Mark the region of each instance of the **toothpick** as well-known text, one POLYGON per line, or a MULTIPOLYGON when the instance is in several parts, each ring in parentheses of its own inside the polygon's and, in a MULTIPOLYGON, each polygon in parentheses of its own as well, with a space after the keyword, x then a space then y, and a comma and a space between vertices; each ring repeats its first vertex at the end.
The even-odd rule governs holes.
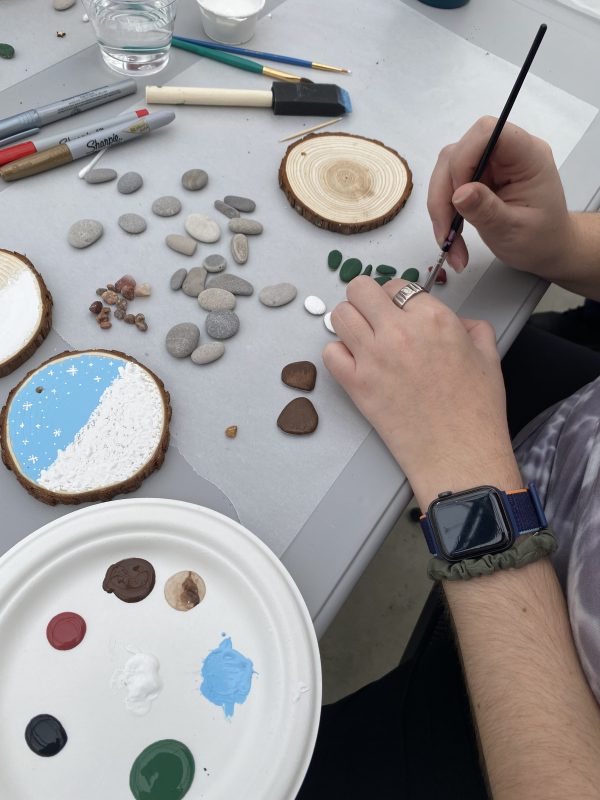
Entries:
POLYGON ((108 148, 99 151, 93 158, 84 168, 79 171, 78 176, 81 179, 85 178, 85 177, 93 168, 103 155, 108 148))
POLYGON ((292 139, 297 138, 322 128, 336 123, 342 120, 342 117, 338 117, 318 124, 308 128, 302 130, 285 137, 279 140, 279 142, 283 142, 288 141, 292 139))

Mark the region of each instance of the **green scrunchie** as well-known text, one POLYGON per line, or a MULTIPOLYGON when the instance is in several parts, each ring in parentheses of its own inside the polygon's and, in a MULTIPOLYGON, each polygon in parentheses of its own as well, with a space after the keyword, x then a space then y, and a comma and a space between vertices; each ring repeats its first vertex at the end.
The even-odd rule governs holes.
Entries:
POLYGON ((488 575, 500 570, 515 569, 525 566, 549 555, 556 550, 557 543, 553 532, 548 528, 528 536, 518 537, 512 547, 499 553, 485 555, 480 558, 471 558, 458 562, 448 562, 435 556, 428 563, 428 575, 433 581, 446 580, 468 580, 472 578, 488 575))

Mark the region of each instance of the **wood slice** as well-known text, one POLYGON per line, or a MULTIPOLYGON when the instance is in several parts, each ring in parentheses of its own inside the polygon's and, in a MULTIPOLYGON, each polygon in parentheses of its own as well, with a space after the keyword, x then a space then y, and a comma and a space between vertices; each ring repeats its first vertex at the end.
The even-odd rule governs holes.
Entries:
POLYGON ((309 135, 288 147, 279 170, 279 184, 293 207, 308 220, 319 227, 346 234, 364 232, 381 226, 393 219, 403 207, 412 190, 412 173, 406 161, 396 151, 379 141, 352 134, 338 133, 322 133, 309 135))

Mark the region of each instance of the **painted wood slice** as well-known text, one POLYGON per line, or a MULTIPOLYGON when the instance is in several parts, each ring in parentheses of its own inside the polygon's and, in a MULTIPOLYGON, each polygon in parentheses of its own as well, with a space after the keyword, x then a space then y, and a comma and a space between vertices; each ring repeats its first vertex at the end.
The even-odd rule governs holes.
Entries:
POLYGON ((162 465, 169 440, 170 398, 162 382, 154 373, 131 357, 117 351, 89 350, 66 352, 53 357, 33 370, 10 392, 6 403, 0 414, 0 442, 3 461, 29 493, 43 502, 72 504, 109 499, 117 494, 136 490, 145 478, 162 465))
POLYGON ((279 184, 293 207, 308 220, 319 227, 346 234, 362 232, 384 225, 399 213, 412 191, 412 173, 406 161, 394 150, 381 142, 356 135, 340 133, 310 134, 288 148, 279 169, 279 184))
POLYGON ((24 256, 18 253, 0 249, 0 378, 9 374, 26 361, 41 344, 51 328, 52 306, 52 298, 41 276, 30 261, 24 256))

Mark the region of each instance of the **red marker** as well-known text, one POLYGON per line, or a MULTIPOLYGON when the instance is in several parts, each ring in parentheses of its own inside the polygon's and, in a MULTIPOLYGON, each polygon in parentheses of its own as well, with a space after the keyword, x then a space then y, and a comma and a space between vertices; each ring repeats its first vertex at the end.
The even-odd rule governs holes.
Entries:
POLYGON ((0 166, 4 165, 29 155, 37 153, 50 148, 115 126, 121 123, 131 121, 149 114, 148 109, 140 109, 135 111, 129 112, 98 123, 89 123, 85 126, 65 132, 45 137, 36 141, 27 141, 11 146, 0 149, 0 166))

